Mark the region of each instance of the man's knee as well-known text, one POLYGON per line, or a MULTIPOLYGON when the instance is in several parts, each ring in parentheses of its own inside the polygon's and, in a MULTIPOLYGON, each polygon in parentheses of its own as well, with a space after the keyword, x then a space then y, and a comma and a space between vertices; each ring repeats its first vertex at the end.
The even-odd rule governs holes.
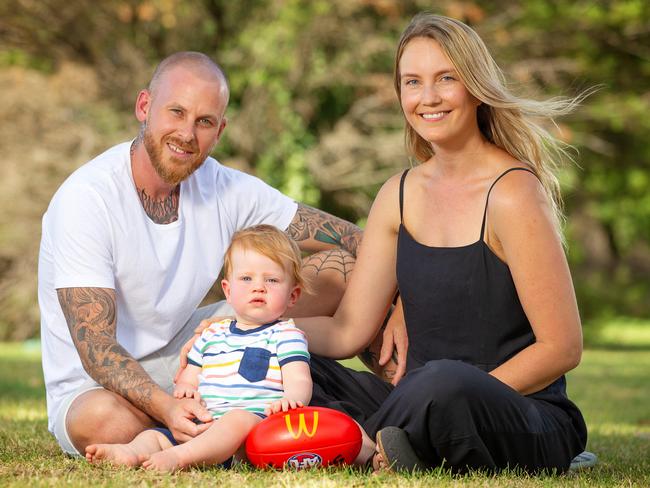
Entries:
POLYGON ((80 453, 84 452, 87 445, 95 443, 123 443, 128 442, 144 429, 154 425, 153 420, 144 413, 132 406, 129 402, 113 392, 101 389, 95 389, 84 393, 74 400, 69 409, 65 419, 66 429, 71 442, 80 453))

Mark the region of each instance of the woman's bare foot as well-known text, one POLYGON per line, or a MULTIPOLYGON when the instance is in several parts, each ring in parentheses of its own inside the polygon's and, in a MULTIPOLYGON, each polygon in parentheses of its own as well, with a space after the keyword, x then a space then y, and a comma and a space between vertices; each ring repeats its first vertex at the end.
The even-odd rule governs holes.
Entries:
POLYGON ((92 463, 108 462, 115 465, 132 467, 139 466, 143 460, 143 456, 138 455, 128 444, 94 444, 86 447, 85 455, 87 460, 92 463))
POLYGON ((169 448, 155 453, 150 456, 149 459, 144 461, 142 464, 143 469, 165 472, 173 472, 181 469, 185 467, 180 458, 173 448, 169 448))
POLYGON ((401 428, 394 426, 387 426, 378 431, 376 437, 376 453, 373 459, 373 467, 377 470, 381 470, 410 472, 421 471, 425 469, 427 465, 418 457, 411 444, 407 433, 401 428))
POLYGON ((374 454, 372 458, 372 465, 374 472, 385 471, 389 471, 389 468, 384 458, 381 453, 377 450, 374 454))

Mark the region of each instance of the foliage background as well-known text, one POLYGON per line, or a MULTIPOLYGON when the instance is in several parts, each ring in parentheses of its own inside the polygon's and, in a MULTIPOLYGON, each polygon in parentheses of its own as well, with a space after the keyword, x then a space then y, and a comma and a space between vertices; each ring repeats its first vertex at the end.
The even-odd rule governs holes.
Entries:
POLYGON ((562 173, 568 217, 569 256, 588 338, 603 319, 618 315, 650 317, 650 144, 650 4, 643 0, 424 1, 420 0, 237 0, 5 0, 0 3, 0 152, 3 156, 0 189, 0 340, 28 338, 38 334, 39 318, 36 291, 40 219, 54 191, 70 172, 112 144, 134 137, 137 127, 131 108, 137 91, 145 86, 158 60, 177 50, 200 50, 216 58, 228 73, 232 92, 228 128, 214 155, 224 163, 256 174, 295 198, 362 224, 378 186, 390 175, 409 165, 403 150, 402 119, 391 85, 393 55, 399 34, 413 14, 424 9, 458 18, 473 26, 485 40, 517 92, 543 98, 560 94, 573 95, 594 84, 603 86, 578 112, 558 122, 557 133, 579 150, 578 165, 568 165, 562 173))

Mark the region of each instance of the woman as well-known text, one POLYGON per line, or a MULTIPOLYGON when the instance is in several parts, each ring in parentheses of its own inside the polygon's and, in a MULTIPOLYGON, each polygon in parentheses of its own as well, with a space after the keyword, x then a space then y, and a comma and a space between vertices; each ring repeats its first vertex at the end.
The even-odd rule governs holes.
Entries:
POLYGON ((300 318, 296 322, 307 333, 311 351, 321 356, 336 358, 353 356, 375 337, 397 288, 400 293, 409 339, 407 374, 394 389, 369 376, 348 371, 329 360, 313 358, 314 394, 313 403, 347 410, 378 442, 375 464, 406 469, 444 465, 458 472, 471 468, 495 470, 515 466, 531 471, 548 470, 567 471, 571 459, 584 450, 587 434, 582 415, 566 395, 564 374, 579 364, 582 348, 581 326, 571 277, 562 246, 559 186, 553 171, 555 159, 563 155, 562 145, 532 120, 570 113, 579 100, 533 101, 515 97, 507 89, 501 72, 476 32, 457 20, 422 13, 414 18, 399 41, 395 66, 395 88, 406 120, 406 148, 421 164, 389 179, 379 191, 369 216, 355 270, 335 317, 300 318))

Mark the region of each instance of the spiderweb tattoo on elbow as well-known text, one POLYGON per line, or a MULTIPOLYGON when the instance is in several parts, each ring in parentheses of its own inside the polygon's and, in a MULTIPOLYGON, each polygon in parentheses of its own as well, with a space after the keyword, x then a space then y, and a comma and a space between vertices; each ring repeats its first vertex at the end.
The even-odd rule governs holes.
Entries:
POLYGON ((355 262, 355 258, 345 251, 338 248, 324 251, 308 256, 303 263, 303 269, 311 271, 317 276, 320 272, 331 271, 339 273, 343 276, 343 280, 347 283, 348 276, 353 270, 355 262))

